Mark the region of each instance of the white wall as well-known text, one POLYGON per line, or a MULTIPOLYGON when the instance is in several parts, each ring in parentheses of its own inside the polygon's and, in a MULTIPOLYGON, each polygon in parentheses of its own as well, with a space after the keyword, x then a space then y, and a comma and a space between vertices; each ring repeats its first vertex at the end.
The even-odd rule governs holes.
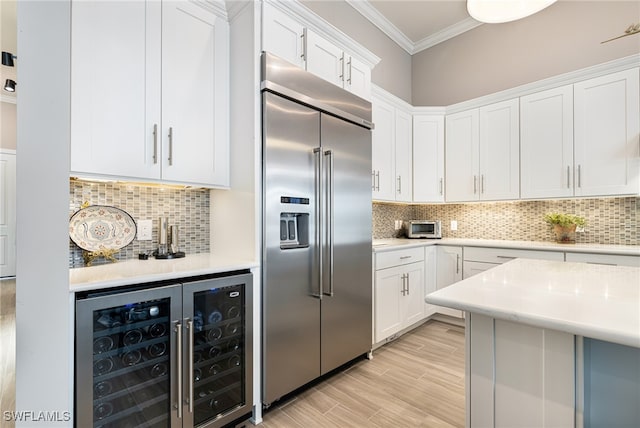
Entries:
POLYGON ((50 427, 73 426, 64 412, 73 412, 73 340, 72 309, 69 296, 68 243, 70 104, 70 0, 18 1, 18 48, 20 52, 19 83, 21 87, 17 123, 18 136, 17 147, 17 218, 16 351, 16 410, 27 412, 53 412, 57 420, 46 422, 23 421, 16 423, 17 427, 45 426, 50 427))
POLYGON ((414 55, 412 69, 412 105, 449 105, 616 59, 640 53, 640 34, 603 44, 601 42, 621 34, 630 24, 640 22, 640 1, 560 1, 537 14, 520 20, 502 24, 485 24, 459 36, 414 55))

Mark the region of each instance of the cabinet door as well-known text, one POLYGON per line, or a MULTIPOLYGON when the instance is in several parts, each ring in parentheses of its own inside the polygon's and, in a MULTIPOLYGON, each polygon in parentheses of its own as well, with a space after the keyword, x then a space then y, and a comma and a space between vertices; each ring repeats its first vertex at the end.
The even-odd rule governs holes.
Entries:
POLYGON ((413 202, 444 202, 444 115, 414 115, 413 120, 413 202))
POLYGON ((520 141, 521 159, 520 170, 522 198, 542 198, 565 197, 573 196, 573 85, 569 85, 537 93, 520 98, 520 141))
POLYGON ((344 54, 341 48, 334 45, 307 28, 306 47, 306 56, 307 54, 306 64, 307 70, 328 81, 338 86, 343 87, 344 77, 344 54))
POLYGON ((371 69, 366 64, 351 56, 348 56, 345 73, 346 73, 345 88, 356 95, 367 100, 371 100, 371 69))
POLYGON ((372 164, 373 200, 380 200, 395 201, 395 174, 394 170, 395 158, 394 137, 395 139, 395 108, 391 105, 379 99, 375 99, 372 104, 372 119, 375 127, 372 133, 372 164))
MULTIPOLYGON (((441 246, 437 246, 437 260, 436 283, 436 288, 440 289, 459 281, 462 280, 462 266, 463 262, 462 253, 462 247, 441 246)), ((461 318, 462 316, 462 311, 438 306, 436 312, 461 318)))
POLYGON ((160 126, 160 74, 161 4, 155 1, 118 2, 74 1, 71 10, 71 133, 70 168, 73 173, 78 173, 154 179, 160 179, 159 145, 158 134, 154 139, 154 130, 160 126))
POLYGON ((210 185, 229 186, 228 134, 228 71, 229 63, 228 40, 229 32, 228 23, 194 3, 188 2, 163 2, 162 85, 162 123, 163 145, 162 176, 164 180, 210 185))
POLYGON ((479 115, 478 109, 471 110, 446 116, 446 144, 445 165, 446 177, 445 184, 447 201, 472 201, 479 200, 479 115))
POLYGON ((499 264, 482 262, 468 261, 464 261, 463 274, 463 278, 465 279, 478 274, 486 271, 494 267, 499 266, 499 264))
POLYGON ((404 266, 375 271, 375 324, 374 328, 375 332, 375 342, 379 342, 401 330, 403 321, 402 309, 403 297, 401 292, 403 283, 402 276, 404 273, 404 266))
POLYGON ((395 108, 395 184, 396 190, 395 201, 412 202, 412 120, 411 115, 395 108))
POLYGON ((635 68, 574 84, 574 108, 576 184, 575 189, 576 196, 588 196, 636 194, 640 191, 640 118, 639 69, 635 68))
POLYGON ((305 68, 304 49, 304 26, 271 4, 262 2, 263 12, 262 41, 263 50, 274 54, 296 65, 301 68, 305 68))
POLYGON ((404 274, 404 283, 405 291, 403 297, 403 328, 409 326, 418 322, 424 318, 424 311, 425 307, 424 302, 424 263, 413 263, 405 267, 404 274))
MULTIPOLYGON (((424 293, 425 297, 436 290, 437 255, 437 247, 433 246, 425 247, 425 267, 424 284, 425 288, 424 293)), ((425 302, 425 317, 433 315, 436 311, 436 306, 425 302)))
POLYGON ((480 134, 480 171, 479 184, 480 200, 490 200, 519 199, 519 165, 520 161, 519 148, 519 104, 518 99, 514 99, 479 108, 480 134))

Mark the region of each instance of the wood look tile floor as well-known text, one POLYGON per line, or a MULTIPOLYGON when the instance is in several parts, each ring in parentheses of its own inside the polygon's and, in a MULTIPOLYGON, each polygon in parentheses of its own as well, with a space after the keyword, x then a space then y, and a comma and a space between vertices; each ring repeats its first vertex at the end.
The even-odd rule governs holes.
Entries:
POLYGON ((373 360, 362 360, 311 388, 265 412, 260 427, 269 428, 386 427, 463 427, 465 422, 464 375, 464 328, 436 321, 429 321, 411 332, 375 351, 373 360))
MULTIPOLYGON (((263 415, 263 422, 257 426, 264 428, 394 427, 463 427, 465 418, 464 387, 464 328, 432 320, 373 352, 373 360, 361 360, 284 402, 278 403, 263 415)), ((0 420, 4 411, 15 410, 15 280, 1 280, 0 288, 0 420)), ((13 428, 15 423, 2 420, 1 428, 13 428)))

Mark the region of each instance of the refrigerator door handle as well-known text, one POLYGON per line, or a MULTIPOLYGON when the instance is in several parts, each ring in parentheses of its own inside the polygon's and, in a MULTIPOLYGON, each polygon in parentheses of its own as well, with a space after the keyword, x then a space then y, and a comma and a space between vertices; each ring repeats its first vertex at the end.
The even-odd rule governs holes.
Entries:
POLYGON ((176 337, 177 350, 176 361, 177 390, 177 403, 173 405, 177 410, 177 415, 178 419, 182 419, 183 415, 182 402, 183 404, 183 396, 182 357, 183 353, 182 342, 182 323, 179 321, 175 321, 174 330, 176 337))
POLYGON ((186 318, 187 338, 188 377, 188 409, 189 413, 193 414, 194 386, 194 360, 193 356, 194 348, 194 341, 193 320, 186 318))
POLYGON ((315 229, 316 233, 316 245, 319 276, 318 290, 317 294, 311 294, 321 300, 322 300, 323 290, 323 272, 324 268, 323 263, 323 255, 322 238, 324 230, 322 226, 323 222, 322 207, 323 209, 322 198, 323 193, 322 176, 323 167, 322 158, 322 147, 313 148, 313 152, 315 157, 315 197, 316 225, 315 229))
POLYGON ((334 192, 334 181, 333 154, 331 150, 328 150, 323 153, 328 158, 327 176, 327 192, 326 215, 325 224, 327 236, 328 258, 328 272, 329 292, 324 292, 324 284, 323 287, 323 294, 327 296, 333 296, 334 292, 333 270, 334 264, 334 192))

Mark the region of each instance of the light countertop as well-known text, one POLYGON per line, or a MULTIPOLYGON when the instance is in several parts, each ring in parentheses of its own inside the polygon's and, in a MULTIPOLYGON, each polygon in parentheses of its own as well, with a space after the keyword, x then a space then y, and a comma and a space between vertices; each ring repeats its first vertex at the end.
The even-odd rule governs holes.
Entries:
POLYGON ((428 303, 486 315, 492 317, 555 330, 634 347, 640 347, 640 268, 524 259, 516 259, 432 293, 425 298, 428 303))
POLYGON ((151 257, 147 260, 127 260, 101 265, 70 269, 70 292, 76 292, 150 282, 169 280, 195 276, 255 268, 259 265, 258 262, 205 253, 206 254, 189 254, 183 258, 163 260, 158 260, 151 257))
POLYGON ((403 248, 438 245, 444 245, 467 246, 501 248, 554 251, 584 253, 599 253, 617 255, 621 255, 640 256, 640 246, 624 245, 580 244, 559 244, 554 242, 540 241, 523 241, 451 238, 435 239, 417 239, 395 238, 393 239, 374 239, 372 247, 374 252, 379 252, 390 251, 403 248))

